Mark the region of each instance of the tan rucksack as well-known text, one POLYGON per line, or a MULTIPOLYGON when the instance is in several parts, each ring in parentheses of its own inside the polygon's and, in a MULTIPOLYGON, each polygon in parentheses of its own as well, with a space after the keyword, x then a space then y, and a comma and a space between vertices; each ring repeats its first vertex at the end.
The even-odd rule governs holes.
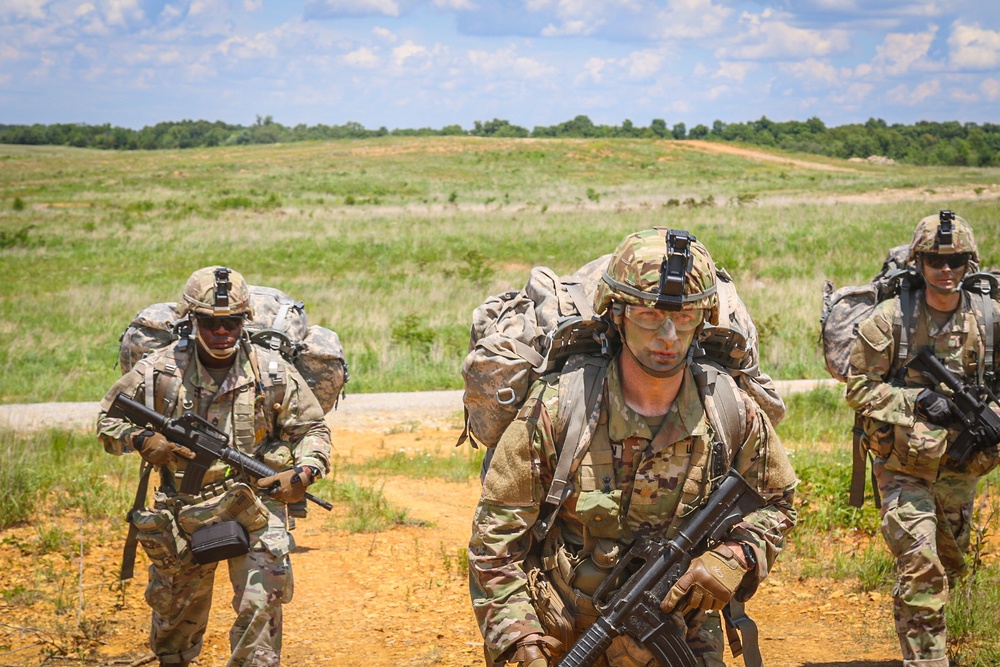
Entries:
MULTIPOLYGON (((545 374, 559 370, 568 358, 575 354, 599 354, 610 357, 617 351, 617 334, 607 321, 596 316, 592 306, 598 283, 611 258, 610 254, 593 260, 569 276, 560 278, 548 267, 534 267, 523 289, 492 296, 474 311, 469 352, 463 364, 465 427, 459 444, 470 438, 474 446, 494 447, 521 407, 533 382, 545 374)), ((720 326, 705 328, 695 359, 720 365, 753 397, 775 424, 783 418, 785 407, 770 377, 760 372, 757 331, 728 273, 720 269, 718 276, 720 303, 720 326)))
MULTIPOLYGON (((245 329, 252 342, 280 353, 285 360, 293 364, 309 385, 325 412, 335 408, 349 378, 348 364, 339 337, 334 331, 320 326, 308 324, 304 304, 289 297, 280 290, 268 287, 250 286, 250 299, 254 314, 253 319, 247 322, 245 329)), ((120 337, 119 362, 123 374, 132 369, 136 362, 151 351, 165 347, 175 340, 189 336, 190 332, 187 318, 179 316, 175 302, 166 302, 151 305, 138 313, 120 337)))

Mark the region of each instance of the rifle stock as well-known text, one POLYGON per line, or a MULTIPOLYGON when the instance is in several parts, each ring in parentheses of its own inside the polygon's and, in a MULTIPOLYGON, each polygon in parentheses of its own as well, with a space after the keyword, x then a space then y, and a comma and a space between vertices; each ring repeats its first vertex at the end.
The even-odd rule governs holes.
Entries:
POLYGON ((616 636, 627 633, 651 651, 661 665, 673 667, 694 667, 697 661, 680 630, 667 614, 660 612, 659 605, 670 589, 687 569, 692 559, 723 538, 728 531, 746 515, 764 506, 765 500, 735 471, 732 470, 702 506, 693 512, 673 540, 637 539, 593 595, 594 603, 601 615, 583 634, 557 663, 558 667, 590 667, 598 663, 616 636), (635 572, 614 592, 609 591, 614 582, 622 580, 629 571, 635 572))
MULTIPOLYGON (((176 419, 170 419, 119 392, 107 412, 108 417, 124 419, 141 428, 146 428, 160 433, 170 441, 188 448, 195 454, 195 458, 187 461, 180 491, 192 495, 200 491, 204 474, 216 460, 221 460, 255 479, 273 475, 275 471, 262 462, 246 455, 229 445, 229 435, 201 417, 191 412, 186 412, 176 419)), ((330 512, 333 507, 330 503, 307 492, 305 498, 330 512)))

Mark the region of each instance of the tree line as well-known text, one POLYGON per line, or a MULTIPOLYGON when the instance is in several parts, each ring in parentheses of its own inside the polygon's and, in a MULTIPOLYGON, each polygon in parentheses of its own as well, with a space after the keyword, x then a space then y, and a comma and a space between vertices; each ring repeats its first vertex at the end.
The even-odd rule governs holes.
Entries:
POLYGON ((725 123, 717 119, 710 127, 700 124, 688 129, 684 122, 668 126, 664 119, 653 119, 646 128, 626 120, 620 125, 596 125, 584 114, 553 126, 535 126, 532 131, 504 120, 476 121, 468 131, 459 125, 448 125, 438 129, 369 129, 354 121, 342 125, 284 126, 269 116, 258 116, 251 126, 204 121, 163 122, 137 130, 104 124, 0 125, 0 144, 55 145, 118 150, 148 150, 397 136, 469 136, 511 138, 544 137, 670 139, 738 142, 847 159, 877 155, 916 165, 1000 166, 1000 124, 921 121, 911 125, 887 123, 875 117, 864 123, 828 127, 817 117, 801 121, 774 122, 765 117, 744 123, 725 123))

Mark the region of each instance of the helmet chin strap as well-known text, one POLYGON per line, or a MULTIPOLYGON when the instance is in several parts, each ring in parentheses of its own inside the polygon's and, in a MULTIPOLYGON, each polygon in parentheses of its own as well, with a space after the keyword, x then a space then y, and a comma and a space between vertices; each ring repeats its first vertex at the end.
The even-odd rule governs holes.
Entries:
POLYGON ((232 347, 221 350, 215 350, 209 347, 203 338, 196 318, 192 318, 193 320, 192 324, 195 336, 199 344, 200 349, 214 359, 222 361, 232 358, 236 353, 239 346, 239 337, 232 347))
MULTIPOLYGON (((945 296, 959 292, 962 288, 962 281, 958 280, 953 288, 948 289, 944 289, 931 284, 930 282, 925 279, 924 282, 926 288, 940 295, 945 296)), ((921 275, 923 275, 924 266, 923 265, 923 260, 918 260, 918 270, 921 275)))

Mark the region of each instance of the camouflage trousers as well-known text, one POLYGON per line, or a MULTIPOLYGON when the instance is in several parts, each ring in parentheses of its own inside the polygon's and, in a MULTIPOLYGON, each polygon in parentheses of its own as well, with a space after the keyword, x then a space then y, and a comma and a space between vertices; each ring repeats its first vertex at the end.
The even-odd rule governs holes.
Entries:
MULTIPOLYGON (((267 502, 270 513, 267 526, 251 533, 251 552, 227 561, 233 591, 232 606, 238 617, 230 631, 231 655, 225 667, 277 667, 280 663, 282 632, 282 604, 290 602, 293 594, 293 580, 289 554, 294 545, 291 535, 285 530, 283 505, 267 502)), ((216 563, 201 565, 192 562, 176 568, 164 569, 151 564, 145 598, 152 610, 150 646, 163 665, 177 664, 191 660, 200 654, 212 601, 216 563)))
POLYGON ((876 458, 874 468, 882 498, 881 531, 889 549, 895 558, 897 579, 893 591, 895 623, 905 667, 947 667, 945 608, 949 592, 965 569, 964 555, 970 544, 972 511, 978 475, 946 468, 939 469, 937 479, 932 482, 897 471, 886 469, 886 458, 876 458))

